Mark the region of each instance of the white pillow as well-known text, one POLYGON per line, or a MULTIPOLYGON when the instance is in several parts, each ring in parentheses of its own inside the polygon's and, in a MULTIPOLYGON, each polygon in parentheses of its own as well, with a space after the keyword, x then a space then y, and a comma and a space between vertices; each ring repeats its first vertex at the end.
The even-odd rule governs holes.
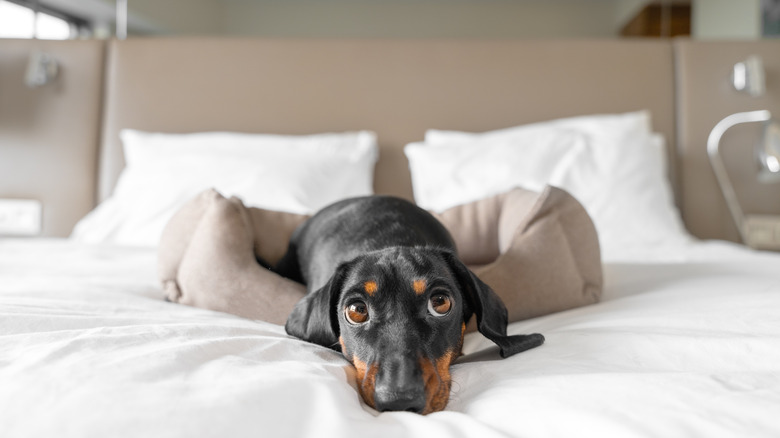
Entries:
POLYGON ((119 134, 124 146, 126 166, 119 178, 114 193, 76 225, 71 237, 82 242, 155 246, 167 221, 185 203, 203 190, 213 187, 224 195, 240 197, 246 205, 307 215, 339 199, 372 194, 373 173, 378 154, 375 134, 367 131, 347 133, 292 136, 219 132, 186 134, 166 134, 124 130, 119 134))
POLYGON ((454 206, 474 201, 510 190, 516 186, 540 191, 546 183, 559 184, 571 165, 583 155, 587 146, 583 136, 571 131, 552 129, 533 129, 520 132, 512 139, 478 142, 457 142, 431 147, 423 143, 411 143, 405 147, 405 153, 409 161, 415 200, 417 204, 426 209, 440 212, 454 206))
MULTIPOLYGON (((583 134, 588 145, 571 165, 567 165, 565 174, 550 182, 568 191, 582 203, 593 219, 599 234, 604 260, 620 260, 622 252, 629 247, 687 242, 690 238, 683 225, 678 211, 674 205, 672 191, 667 178, 665 149, 663 135, 651 133, 650 114, 646 111, 620 114, 585 116, 527 125, 479 134, 431 130, 426 133, 426 143, 437 148, 459 143, 478 148, 487 143, 506 141, 523 136, 529 130, 547 129, 552 130, 569 129, 583 134)), ((486 187, 484 191, 486 196, 493 187, 486 187)))
POLYGON ((599 235, 604 260, 613 261, 623 259, 625 255, 636 253, 636 247, 648 247, 662 245, 675 245, 689 242, 690 238, 683 224, 678 210, 674 204, 672 190, 667 178, 667 162, 665 141, 662 134, 655 133, 641 141, 626 143, 623 160, 618 158, 618 167, 610 169, 600 165, 594 160, 584 160, 573 166, 560 186, 573 194, 585 207, 593 219, 599 235))
POLYGON ((648 110, 618 114, 592 115, 560 119, 481 133, 470 133, 453 131, 427 130, 425 137, 425 142, 433 146, 451 144, 455 142, 491 141, 499 141, 512 140, 530 130, 549 129, 563 129, 572 130, 582 133, 593 147, 592 151, 595 162, 600 168, 609 169, 614 168, 624 159, 626 143, 635 143, 643 140, 651 135, 651 118, 648 110))

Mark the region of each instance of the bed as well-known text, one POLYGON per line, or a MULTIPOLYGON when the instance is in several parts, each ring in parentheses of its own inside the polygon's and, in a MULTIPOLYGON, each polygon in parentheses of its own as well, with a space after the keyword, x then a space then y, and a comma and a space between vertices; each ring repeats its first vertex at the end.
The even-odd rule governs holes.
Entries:
MULTIPOLYGON (((126 129, 174 134, 215 131, 310 135, 319 133, 369 130, 379 159, 367 190, 421 200, 439 209, 436 181, 425 180, 426 166, 463 148, 503 147, 516 126, 537 125, 559 129, 561 120, 578 119, 585 136, 559 132, 577 153, 567 166, 587 164, 588 145, 602 134, 589 131, 593 114, 647 121, 637 159, 652 166, 614 167, 633 160, 623 147, 572 177, 568 167, 523 184, 554 182, 582 198, 600 233, 605 284, 601 302, 511 323, 509 334, 543 333, 544 346, 502 360, 491 342, 476 333, 467 334, 462 355, 452 368, 453 387, 446 410, 424 416, 405 412, 378 413, 364 404, 355 389, 355 370, 335 351, 289 337, 282 326, 163 301, 153 231, 134 229, 124 234, 106 232, 105 221, 121 217, 121 209, 91 216, 92 227, 82 225, 81 238, 0 239, 0 437, 55 436, 340 436, 357 433, 368 436, 637 436, 779 436, 780 397, 780 255, 724 241, 693 238, 679 181, 700 171, 681 150, 691 147, 675 128, 676 114, 674 47, 665 42, 549 41, 338 41, 198 39, 140 39, 108 44, 97 192, 102 206, 128 190, 119 132, 126 129), (607 187, 610 198, 655 206, 629 214, 599 197, 607 187), (594 189, 582 189, 583 180, 610 176, 594 189), (640 173, 647 179, 620 184, 640 173), (147 238, 152 244, 131 244, 147 238)), ((639 138, 630 131, 615 144, 624 145, 639 138)), ((697 51, 683 43, 678 54, 697 51)), ((374 161, 359 161, 373 171, 374 161)))
POLYGON ((501 361, 489 342, 473 333, 467 336, 463 357, 452 367, 453 389, 447 410, 423 417, 412 413, 377 413, 363 405, 354 387, 354 371, 336 352, 287 337, 282 327, 201 309, 162 302, 155 274, 155 251, 106 246, 77 246, 63 241, 3 242, 0 246, 2 257, 2 389, 3 436, 340 436, 350 430, 373 436, 767 436, 778 435, 780 337, 777 256, 757 253, 723 243, 693 243, 679 250, 672 261, 664 257, 645 263, 617 263, 605 265, 607 287, 601 304, 511 324, 509 333, 541 332, 548 338, 544 346, 501 361))

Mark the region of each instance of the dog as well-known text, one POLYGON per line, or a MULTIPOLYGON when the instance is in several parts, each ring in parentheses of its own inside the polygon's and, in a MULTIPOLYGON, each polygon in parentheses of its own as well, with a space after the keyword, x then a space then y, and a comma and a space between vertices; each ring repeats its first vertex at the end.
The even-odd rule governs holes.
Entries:
POLYGON ((444 226, 430 213, 403 199, 387 196, 369 196, 343 200, 326 207, 303 223, 292 235, 288 250, 275 268, 276 273, 307 285, 307 294, 295 306, 285 325, 287 334, 340 351, 354 366, 359 394, 367 404, 379 411, 407 411, 426 414, 444 409, 449 399, 451 380, 449 367, 460 354, 467 322, 476 314, 478 331, 498 345, 504 357, 541 345, 545 338, 539 334, 506 336, 507 311, 499 297, 458 259, 454 241, 444 226))

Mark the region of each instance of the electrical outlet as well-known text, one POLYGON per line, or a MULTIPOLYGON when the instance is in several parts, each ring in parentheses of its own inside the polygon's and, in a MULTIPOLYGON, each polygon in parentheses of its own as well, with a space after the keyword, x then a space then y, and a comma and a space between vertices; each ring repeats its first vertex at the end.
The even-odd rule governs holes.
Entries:
POLYGON ((757 249, 780 250, 780 216, 772 215, 750 215, 745 217, 744 228, 744 232, 747 244, 752 247, 757 249))
POLYGON ((33 236, 41 234, 42 222, 42 206, 41 202, 37 200, 21 199, 0 199, 0 235, 13 236, 33 236))

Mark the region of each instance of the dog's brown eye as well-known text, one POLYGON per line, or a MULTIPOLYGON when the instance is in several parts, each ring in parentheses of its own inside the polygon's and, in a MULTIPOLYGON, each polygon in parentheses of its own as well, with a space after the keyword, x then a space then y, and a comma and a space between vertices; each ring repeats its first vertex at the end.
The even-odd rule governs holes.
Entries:
POLYGON ((356 301, 351 303, 346 307, 345 312, 346 319, 353 324, 360 324, 364 323, 369 320, 369 314, 367 305, 361 301, 356 301))
POLYGON ((450 297, 448 295, 439 293, 431 296, 428 302, 428 310, 431 315, 436 316, 444 316, 451 310, 452 304, 450 297))

